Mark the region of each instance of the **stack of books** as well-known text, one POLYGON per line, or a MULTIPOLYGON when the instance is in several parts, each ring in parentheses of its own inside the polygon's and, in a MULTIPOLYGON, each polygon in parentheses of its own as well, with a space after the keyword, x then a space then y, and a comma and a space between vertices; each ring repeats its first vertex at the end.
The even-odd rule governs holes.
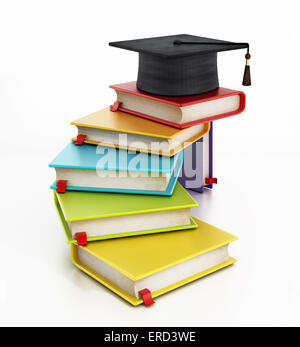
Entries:
POLYGON ((154 298, 234 263, 235 259, 229 256, 228 245, 237 238, 196 218, 191 215, 191 208, 199 206, 185 189, 193 189, 200 192, 216 183, 212 168, 212 121, 241 113, 245 106, 245 93, 222 88, 190 96, 167 96, 155 95, 139 89, 136 81, 110 86, 117 92, 117 100, 111 106, 72 122, 78 129, 78 133, 49 165, 56 170, 56 180, 51 186, 54 192, 54 202, 68 242, 71 246, 71 257, 74 264, 84 272, 135 306, 143 303, 148 306, 154 303, 154 298))

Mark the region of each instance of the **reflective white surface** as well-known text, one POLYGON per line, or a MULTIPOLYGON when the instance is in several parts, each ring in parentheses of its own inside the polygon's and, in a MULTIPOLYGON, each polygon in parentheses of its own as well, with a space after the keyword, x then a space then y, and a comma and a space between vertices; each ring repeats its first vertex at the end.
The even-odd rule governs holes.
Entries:
MULTIPOLYGON (((289 58, 285 52, 276 51, 276 59, 271 59, 271 47, 275 46, 275 38, 283 36, 292 42, 298 20, 292 6, 282 8, 272 1, 272 19, 267 4, 252 4, 248 9, 249 17, 255 18, 256 27, 244 25, 244 3, 227 0, 214 15, 214 25, 205 15, 199 25, 198 11, 170 12, 170 5, 182 3, 174 0, 160 3, 160 11, 150 8, 147 16, 141 16, 137 1, 132 1, 133 11, 129 11, 125 2, 117 1, 118 5, 93 1, 78 2, 70 1, 48 3, 37 1, 0 1, 0 31, 7 31, 0 48, 0 95, 1 133, 0 137, 1 179, 0 325, 41 325, 160 325, 164 326, 201 325, 257 325, 300 324, 300 297, 299 256, 300 234, 299 212, 300 198, 299 82, 298 69, 291 62, 300 54, 297 46, 289 58), (195 216, 238 236, 239 240, 230 246, 230 253, 239 260, 237 264, 158 298, 152 308, 139 307, 134 308, 75 268, 70 261, 69 250, 52 202, 52 193, 48 188, 55 176, 48 164, 76 132, 69 124, 73 120, 110 104, 115 99, 114 92, 108 89, 109 84, 133 80, 137 71, 137 55, 108 47, 107 41, 185 32, 238 41, 250 41, 252 50, 251 64, 253 84, 252 88, 243 88, 249 98, 245 114, 215 122, 215 175, 220 181, 213 191, 207 191, 203 194, 192 193, 200 205, 192 211, 195 216), (229 6, 235 6, 235 12, 224 15, 229 6), (266 47, 266 31, 271 33, 266 47), (279 17, 284 24, 278 26, 279 17), (153 15, 157 18, 153 27, 153 15), (278 67, 284 63, 284 71, 278 67)), ((225 87, 240 88, 244 62, 244 52, 223 53, 219 60, 220 79, 225 87)), ((214 5, 200 3, 210 13, 214 5)))

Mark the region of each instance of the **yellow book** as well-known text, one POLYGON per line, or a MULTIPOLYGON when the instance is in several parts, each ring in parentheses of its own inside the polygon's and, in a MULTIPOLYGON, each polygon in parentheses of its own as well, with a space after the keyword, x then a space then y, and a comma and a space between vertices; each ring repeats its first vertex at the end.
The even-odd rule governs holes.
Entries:
POLYGON ((143 303, 141 292, 146 289, 151 293, 152 299, 234 263, 236 260, 228 255, 228 246, 236 237, 195 218, 198 225, 198 229, 179 231, 175 233, 166 233, 89 243, 86 247, 71 245, 71 254, 74 264, 80 269, 105 286, 135 306, 143 303))
MULTIPOLYGON (((78 126, 78 135, 84 135, 84 142, 86 143, 131 150, 168 156, 173 156, 177 153, 202 137, 210 131, 210 123, 201 124, 185 129, 179 129, 139 117, 134 116, 120 111, 114 112, 107 108, 79 119, 70 124, 78 126)), ((71 140, 76 141, 77 137, 71 140)))

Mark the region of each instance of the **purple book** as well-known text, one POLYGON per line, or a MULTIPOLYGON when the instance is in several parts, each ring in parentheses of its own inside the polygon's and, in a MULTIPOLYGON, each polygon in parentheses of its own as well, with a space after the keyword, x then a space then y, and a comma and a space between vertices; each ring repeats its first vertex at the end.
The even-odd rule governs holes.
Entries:
POLYGON ((182 171, 179 177, 179 181, 185 188, 202 193, 205 188, 213 189, 213 183, 208 182, 211 181, 213 182, 217 180, 213 176, 213 122, 211 122, 211 128, 209 133, 202 138, 195 142, 184 150, 184 161, 182 171))

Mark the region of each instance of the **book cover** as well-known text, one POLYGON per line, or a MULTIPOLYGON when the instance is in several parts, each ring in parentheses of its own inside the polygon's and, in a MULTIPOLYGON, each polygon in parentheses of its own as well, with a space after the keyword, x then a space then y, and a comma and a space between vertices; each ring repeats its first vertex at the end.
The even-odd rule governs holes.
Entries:
MULTIPOLYGON (((84 249, 89 253, 110 266, 131 280, 136 281, 140 280, 163 271, 171 267, 218 248, 229 244, 238 238, 202 221, 195 218, 199 228, 191 230, 179 231, 175 233, 167 233, 128 238, 91 243, 84 249)), ((142 299, 135 298, 120 288, 79 261, 77 256, 78 248, 76 245, 71 245, 71 255, 73 263, 80 269, 133 305, 136 306, 143 303, 142 299)), ((190 276, 182 280, 152 293, 152 297, 154 298, 232 264, 237 260, 229 256, 229 259, 218 265, 190 276)))

